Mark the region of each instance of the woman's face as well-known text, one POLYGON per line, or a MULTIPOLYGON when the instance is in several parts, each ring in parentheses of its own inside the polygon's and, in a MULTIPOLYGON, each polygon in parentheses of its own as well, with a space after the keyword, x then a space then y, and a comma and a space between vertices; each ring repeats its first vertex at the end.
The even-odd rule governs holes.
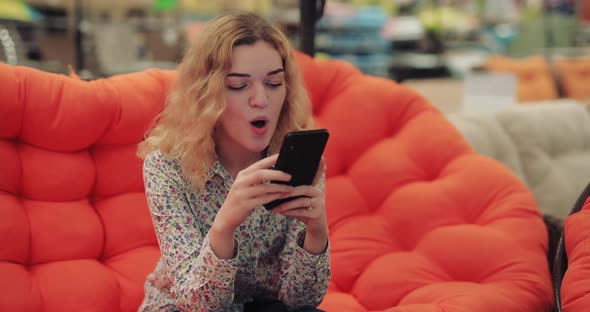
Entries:
POLYGON ((286 85, 281 56, 270 44, 264 41, 258 41, 251 45, 240 45, 234 48, 232 54, 232 64, 230 72, 225 78, 224 96, 226 104, 226 108, 219 120, 216 130, 216 144, 222 146, 222 150, 232 154, 239 155, 245 153, 260 153, 268 146, 275 130, 286 95, 286 85))

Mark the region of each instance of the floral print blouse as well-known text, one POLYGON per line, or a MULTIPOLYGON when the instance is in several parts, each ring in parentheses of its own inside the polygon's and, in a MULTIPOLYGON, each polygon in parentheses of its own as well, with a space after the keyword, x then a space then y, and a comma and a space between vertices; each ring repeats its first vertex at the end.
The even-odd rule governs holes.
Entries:
MULTIPOLYGON (((159 151, 154 151, 145 158, 143 172, 145 189, 149 208, 162 255, 154 270, 147 278, 145 285, 145 296, 139 311, 242 311, 243 303, 254 300, 281 300, 291 309, 307 306, 318 306, 325 294, 331 274, 329 259, 329 243, 323 255, 312 255, 302 248, 306 225, 295 219, 278 214, 274 215, 262 207, 257 207, 236 231, 235 257, 231 259, 219 259, 210 248, 208 233, 217 212, 222 205, 234 180, 218 161, 213 164, 203 194, 193 190, 187 177, 183 175, 178 161, 170 159, 159 151)), ((323 189, 324 177, 318 185, 323 189)))

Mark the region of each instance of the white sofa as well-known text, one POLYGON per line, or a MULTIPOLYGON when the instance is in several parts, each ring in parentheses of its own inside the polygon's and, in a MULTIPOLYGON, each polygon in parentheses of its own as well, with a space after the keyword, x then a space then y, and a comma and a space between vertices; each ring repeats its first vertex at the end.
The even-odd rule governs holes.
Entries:
POLYGON ((495 113, 478 113, 458 112, 447 114, 449 119, 477 152, 496 159, 502 162, 527 184, 534 194, 543 213, 562 219, 566 217, 578 196, 590 180, 590 112, 584 105, 571 101, 558 101, 552 103, 517 105, 495 113))

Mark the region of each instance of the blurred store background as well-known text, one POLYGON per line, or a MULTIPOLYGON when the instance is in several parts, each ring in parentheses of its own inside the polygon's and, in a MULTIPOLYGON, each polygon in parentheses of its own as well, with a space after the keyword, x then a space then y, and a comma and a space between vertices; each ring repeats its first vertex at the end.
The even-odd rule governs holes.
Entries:
MULTIPOLYGON (((410 84, 417 88, 451 90, 464 87, 463 80, 484 68, 491 56, 502 56, 517 59, 538 55, 549 61, 558 57, 583 58, 590 50, 590 0, 565 1, 547 0, 374 0, 324 1, 302 0, 225 0, 221 1, 175 0, 0 0, 0 61, 16 65, 30 66, 47 71, 67 74, 71 68, 83 79, 92 79, 141 70, 149 67, 174 68, 191 37, 195 36, 204 22, 223 11, 236 8, 255 12, 275 22, 285 31, 296 47, 321 58, 341 59, 352 63, 365 73, 410 84)), ((463 89, 453 92, 444 92, 438 96, 464 97, 463 89)), ((458 99, 449 99, 444 102, 457 103, 458 99)))

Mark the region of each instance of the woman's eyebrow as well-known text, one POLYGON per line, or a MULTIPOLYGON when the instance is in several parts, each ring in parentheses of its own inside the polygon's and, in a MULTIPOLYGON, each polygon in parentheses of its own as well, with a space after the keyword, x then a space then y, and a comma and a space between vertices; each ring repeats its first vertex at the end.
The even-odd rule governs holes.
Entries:
POLYGON ((284 72, 284 69, 283 68, 280 68, 276 69, 267 73, 267 76, 269 76, 277 74, 281 72, 284 72))
MULTIPOLYGON (((251 77, 251 75, 246 73, 230 73, 225 77, 251 77)), ((269 76, 277 74, 281 72, 285 72, 283 68, 278 68, 267 73, 266 75, 269 76)))

